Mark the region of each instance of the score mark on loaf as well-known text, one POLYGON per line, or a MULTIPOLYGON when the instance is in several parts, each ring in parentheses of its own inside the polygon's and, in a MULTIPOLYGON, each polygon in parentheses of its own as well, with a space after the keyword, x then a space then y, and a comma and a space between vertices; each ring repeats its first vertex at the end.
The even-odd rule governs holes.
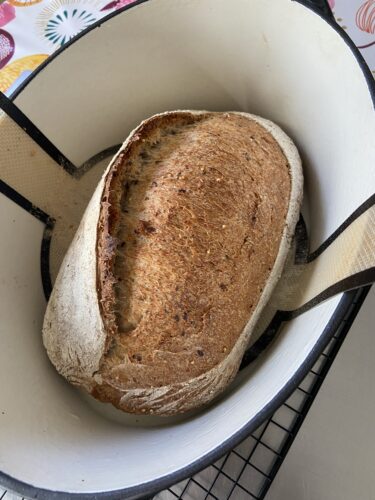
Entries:
POLYGON ((182 413, 208 403, 226 388, 236 374, 253 328, 281 273, 299 215, 303 184, 300 158, 294 144, 275 124, 253 115, 235 112, 175 111, 152 116, 131 133, 99 182, 61 267, 45 315, 42 337, 50 359, 60 374, 72 383, 85 389, 99 400, 109 402, 125 412, 164 415, 182 413))

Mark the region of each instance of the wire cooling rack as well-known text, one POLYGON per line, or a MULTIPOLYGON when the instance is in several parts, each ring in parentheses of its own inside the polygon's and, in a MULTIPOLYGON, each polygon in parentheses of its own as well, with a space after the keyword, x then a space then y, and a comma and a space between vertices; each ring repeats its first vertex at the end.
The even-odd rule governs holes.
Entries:
MULTIPOLYGON (((291 446, 354 320, 368 292, 369 287, 357 291, 350 307, 344 319, 313 367, 293 394, 281 405, 277 411, 243 442, 219 460, 194 476, 185 480, 154 496, 154 500, 254 500, 263 500, 291 446)), ((0 487, 0 500, 21 500, 21 496, 0 487)))

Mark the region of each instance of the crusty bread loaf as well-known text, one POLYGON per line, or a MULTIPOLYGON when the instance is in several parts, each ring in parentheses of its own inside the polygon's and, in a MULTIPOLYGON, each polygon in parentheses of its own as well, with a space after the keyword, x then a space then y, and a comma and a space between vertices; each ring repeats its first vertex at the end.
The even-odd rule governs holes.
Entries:
POLYGON ((49 357, 59 372, 71 382, 84 388, 100 400, 110 402, 123 411, 167 415, 186 411, 208 402, 223 390, 236 374, 251 331, 281 272, 298 217, 302 193, 301 165, 295 146, 277 126, 263 119, 248 114, 177 111, 154 116, 141 124, 129 137, 106 171, 91 200, 75 237, 61 267, 45 315, 43 338, 49 357))

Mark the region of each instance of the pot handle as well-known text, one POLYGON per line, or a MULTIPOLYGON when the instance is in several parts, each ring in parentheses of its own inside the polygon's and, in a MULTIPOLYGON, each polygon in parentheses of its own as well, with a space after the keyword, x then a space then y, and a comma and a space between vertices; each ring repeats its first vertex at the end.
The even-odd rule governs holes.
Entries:
POLYGON ((296 0, 300 3, 310 8, 315 11, 321 15, 325 18, 331 20, 335 20, 331 9, 329 5, 327 0, 296 0))

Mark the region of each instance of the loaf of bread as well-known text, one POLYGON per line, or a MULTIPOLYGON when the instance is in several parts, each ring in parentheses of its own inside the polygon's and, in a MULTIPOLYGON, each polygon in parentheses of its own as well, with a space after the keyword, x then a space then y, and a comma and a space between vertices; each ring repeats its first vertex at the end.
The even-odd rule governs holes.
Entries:
POLYGON ((109 166, 96 189, 61 267, 46 311, 43 329, 43 340, 50 359, 56 368, 68 381, 86 390, 99 400, 109 402, 126 412, 166 415, 185 412, 207 403, 223 391, 236 374, 252 330, 281 273, 298 217, 302 195, 302 172, 298 152, 290 139, 273 123, 252 115, 234 112, 222 113, 190 111, 176 111, 153 116, 133 131, 109 166))

